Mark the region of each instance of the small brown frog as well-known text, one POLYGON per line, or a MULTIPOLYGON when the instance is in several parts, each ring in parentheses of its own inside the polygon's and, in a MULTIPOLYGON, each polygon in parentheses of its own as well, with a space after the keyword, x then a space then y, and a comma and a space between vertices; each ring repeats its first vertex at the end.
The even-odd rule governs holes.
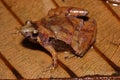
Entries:
POLYGON ((30 41, 39 43, 41 45, 47 50, 49 51, 52 56, 53 62, 53 67, 54 69, 57 65, 57 51, 63 51, 68 50, 75 54, 76 55, 80 57, 82 57, 95 41, 96 31, 96 21, 92 19, 84 20, 83 18, 87 16, 88 12, 87 10, 82 9, 74 7, 57 7, 59 8, 52 9, 49 11, 47 16, 41 19, 41 21, 34 21, 36 22, 28 21, 26 22, 25 26, 22 27, 20 31, 22 35, 29 39, 30 41))

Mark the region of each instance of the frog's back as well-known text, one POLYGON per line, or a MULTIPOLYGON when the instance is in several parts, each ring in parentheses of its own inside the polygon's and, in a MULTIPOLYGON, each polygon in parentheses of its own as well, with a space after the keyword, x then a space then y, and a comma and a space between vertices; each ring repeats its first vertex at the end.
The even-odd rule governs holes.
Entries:
POLYGON ((74 29, 75 29, 73 25, 69 19, 69 18, 62 16, 53 16, 55 17, 52 17, 48 18, 50 17, 44 18, 42 20, 42 25, 49 30, 54 34, 54 38, 61 40, 67 43, 68 44, 72 43, 71 42, 72 34, 74 33, 74 29))
POLYGON ((59 42, 62 41, 64 42, 64 44, 68 44, 71 48, 69 49, 72 49, 76 55, 81 56, 85 55, 84 54, 90 47, 94 42, 95 40, 96 28, 96 24, 95 20, 88 19, 90 20, 83 22, 83 19, 79 19, 75 17, 67 16, 68 17, 62 16, 52 16, 54 17, 49 17, 43 18, 41 22, 45 29, 46 29, 54 36, 52 36, 49 34, 46 35, 50 38, 53 38, 54 40, 52 42, 53 47, 55 45, 57 45, 57 47, 63 44, 62 43, 59 42))

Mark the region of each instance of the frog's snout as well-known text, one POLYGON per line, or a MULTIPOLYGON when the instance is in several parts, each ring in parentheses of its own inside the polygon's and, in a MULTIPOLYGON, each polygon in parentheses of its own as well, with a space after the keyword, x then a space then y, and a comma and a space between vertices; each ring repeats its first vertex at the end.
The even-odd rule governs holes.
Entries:
POLYGON ((24 36, 27 37, 31 37, 33 35, 38 33, 38 30, 36 30, 31 21, 26 21, 25 25, 20 29, 20 33, 24 36))
POLYGON ((30 31, 28 30, 30 29, 24 29, 24 26, 20 31, 20 32, 24 37, 28 37, 32 35, 30 31))

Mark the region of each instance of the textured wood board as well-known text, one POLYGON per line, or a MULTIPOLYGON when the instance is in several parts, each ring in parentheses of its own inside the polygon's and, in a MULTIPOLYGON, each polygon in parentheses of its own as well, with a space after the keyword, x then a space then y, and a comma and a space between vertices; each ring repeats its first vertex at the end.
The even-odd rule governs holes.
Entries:
POLYGON ((0 79, 16 79, 16 77, 14 75, 4 63, 0 58, 0 79))
MULTIPOLYGON (((7 29, 8 28, 4 28, 5 23, 4 25, 5 20, 6 21, 10 21, 8 20, 3 19, 6 17, 7 18, 3 13, 4 12, 6 12, 7 15, 8 11, 7 12, 1 3, 0 4, 0 20, 1 18, 0 22, 0 26, 1 24, 0 29, 0 34, 3 34, 1 35, 0 36, 0 51, 2 51, 2 47, 7 46, 6 44, 9 42, 3 43, 6 36, 5 35, 3 32, 5 31, 6 32, 9 30, 11 30, 11 28, 7 29), (5 17, 2 17, 3 16, 5 17), (1 44, 2 43, 4 44, 1 44)), ((0 59, 0 79, 16 79, 16 78, 12 72, 11 73, 11 69, 10 71, 9 69, 4 63, 2 59, 0 59)), ((9 18, 11 18, 10 16, 9 18)), ((8 23, 8 25, 9 25, 9 24, 8 23)), ((6 49, 6 48, 5 47, 5 49, 6 49)), ((1 53, 0 52, 0 54, 1 54, 1 53)))
MULTIPOLYGON (((60 60, 69 70, 68 72, 68 70, 62 66, 58 66, 58 68, 54 71, 45 71, 47 66, 48 67, 51 63, 51 58, 39 45, 35 45, 25 40, 23 36, 19 34, 14 34, 12 33, 16 32, 16 27, 20 28, 22 26, 19 22, 3 4, 3 1, 7 4, 8 8, 22 21, 20 22, 24 22, 27 20, 32 20, 34 21, 39 20, 43 17, 47 15, 48 10, 49 10, 56 7, 54 2, 51 0, 25 0, 19 1, 21 0, 1 0, 0 5, 1 10, 0 11, 0 19, 1 17, 0 26, 0 33, 3 35, 0 35, 0 51, 3 53, 1 54, 7 58, 7 59, 20 74, 24 78, 30 79, 41 78, 51 78, 49 77, 58 78, 73 77, 77 76, 78 77, 89 75, 97 75, 95 74, 102 75, 110 75, 115 73, 115 71, 113 67, 102 57, 92 48, 88 51, 84 57, 82 58, 75 57, 70 59, 65 59, 66 56, 70 56, 73 54, 67 53, 58 53, 58 56, 60 60), (69 73, 69 72, 70 71, 75 74, 75 76, 73 75, 69 73)), ((95 44, 100 50, 106 56, 112 61, 119 67, 120 65, 120 58, 119 54, 120 50, 119 44, 120 46, 120 21, 118 20, 119 16, 119 9, 120 7, 112 7, 111 5, 106 6, 103 2, 105 1, 97 0, 77 0, 73 1, 69 0, 55 0, 56 3, 60 6, 72 6, 84 8, 86 9, 90 12, 88 16, 89 16, 96 19, 97 23, 97 39, 95 44), (111 9, 118 15, 118 18, 113 14, 110 9, 111 9)))

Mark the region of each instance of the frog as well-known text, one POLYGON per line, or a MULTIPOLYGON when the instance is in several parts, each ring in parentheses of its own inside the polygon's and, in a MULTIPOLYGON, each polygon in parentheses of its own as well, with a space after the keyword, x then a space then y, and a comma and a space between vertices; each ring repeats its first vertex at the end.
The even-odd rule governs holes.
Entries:
POLYGON ((21 27, 20 32, 24 37, 31 41, 31 42, 40 44, 43 47, 51 54, 52 58, 52 68, 54 69, 57 67, 58 63, 58 59, 57 52, 60 51, 69 51, 74 54, 74 55, 79 57, 83 57, 85 54, 90 48, 94 43, 96 41, 97 25, 95 19, 88 18, 87 20, 83 19, 86 17, 89 17, 87 16, 89 12, 85 9, 80 8, 76 7, 68 7, 63 6, 65 7, 60 7, 54 8, 50 10, 49 9, 47 16, 43 17, 41 20, 37 21, 35 21, 27 20, 24 26, 21 27))

